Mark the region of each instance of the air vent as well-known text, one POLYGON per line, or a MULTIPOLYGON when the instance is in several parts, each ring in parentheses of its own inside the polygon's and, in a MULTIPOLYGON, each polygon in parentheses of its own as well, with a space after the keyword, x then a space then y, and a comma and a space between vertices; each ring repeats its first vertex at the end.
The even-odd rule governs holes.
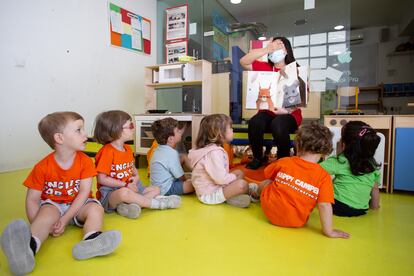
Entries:
POLYGON ((298 26, 300 25, 303 25, 307 23, 307 20, 305 19, 300 19, 302 20, 297 20, 293 23, 298 26))

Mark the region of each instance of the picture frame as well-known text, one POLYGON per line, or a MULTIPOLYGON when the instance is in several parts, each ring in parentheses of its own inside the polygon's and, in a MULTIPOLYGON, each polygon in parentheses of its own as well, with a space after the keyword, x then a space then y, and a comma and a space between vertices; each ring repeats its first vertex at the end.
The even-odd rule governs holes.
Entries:
POLYGON ((169 43, 166 44, 166 55, 165 53, 166 59, 166 63, 169 64, 179 62, 179 57, 184 56, 186 56, 188 52, 188 40, 183 40, 185 41, 180 41, 169 43))
POLYGON ((188 4, 177 6, 168 8, 167 7, 165 15, 166 17, 165 23, 166 22, 165 40, 167 43, 172 41, 187 40, 188 38, 188 4))

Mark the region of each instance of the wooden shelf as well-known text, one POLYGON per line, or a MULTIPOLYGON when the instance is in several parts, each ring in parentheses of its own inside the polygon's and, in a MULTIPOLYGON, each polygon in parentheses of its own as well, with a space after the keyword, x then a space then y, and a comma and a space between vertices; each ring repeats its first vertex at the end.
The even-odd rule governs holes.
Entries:
POLYGON ((201 65, 203 62, 203 60, 195 60, 197 61, 183 62, 177 62, 169 64, 159 64, 150 66, 146 66, 146 68, 154 70, 155 69, 157 70, 161 66, 169 65, 184 64, 188 63, 194 65, 201 65))
POLYGON ((365 92, 378 92, 379 88, 378 86, 373 86, 371 87, 359 87, 359 90, 365 92))
MULTIPOLYGON (((381 102, 377 101, 369 101, 365 102, 362 103, 360 102, 359 101, 358 106, 367 105, 377 105, 381 102)), ((349 107, 353 107, 354 109, 355 105, 353 104, 349 104, 346 106, 348 111, 349 110, 351 110, 347 108, 349 107)))
POLYGON ((383 102, 384 90, 384 86, 381 82, 381 84, 377 86, 361 87, 359 87, 359 99, 363 101, 358 102, 358 106, 376 106, 376 108, 377 112, 382 113, 383 111, 383 102), (365 101, 361 98, 362 94, 373 93, 377 94, 376 99, 374 100, 370 100, 368 99, 365 101))
POLYGON ((387 53, 387 57, 399 56, 406 55, 414 55, 414 50, 410 50, 412 51, 406 51, 396 52, 392 52, 388 54, 387 53))
MULTIPOLYGON (((170 88, 179 88, 191 86, 196 86, 201 88, 201 106, 197 106, 197 110, 201 110, 201 113, 206 114, 218 113, 213 103, 212 80, 212 65, 210 62, 203 60, 197 60, 197 61, 169 64, 159 64, 145 67, 144 86, 145 91, 144 108, 145 110, 158 109, 157 102, 157 93, 162 93, 163 91, 157 91, 157 89, 170 88), (159 72, 160 68, 170 66, 174 67, 170 70, 178 70, 181 66, 181 64, 189 64, 193 66, 194 71, 191 77, 182 82, 180 77, 169 79, 171 80, 165 79, 169 82, 154 83, 154 72, 159 72)), ((181 99, 177 98, 176 101, 184 101, 184 98, 181 99)), ((169 106, 167 102, 165 106, 169 106)), ((175 106, 173 102, 171 106, 175 106)), ((170 109, 169 107, 162 109, 170 109)), ((188 111, 188 107, 184 110, 188 111)))
POLYGON ((380 101, 369 101, 365 102, 359 102, 358 105, 376 105, 380 104, 380 101))
POLYGON ((145 85, 147 86, 156 88, 169 87, 178 87, 187 86, 198 85, 202 85, 202 81, 184 81, 182 82, 177 82, 159 83, 150 83, 145 85))

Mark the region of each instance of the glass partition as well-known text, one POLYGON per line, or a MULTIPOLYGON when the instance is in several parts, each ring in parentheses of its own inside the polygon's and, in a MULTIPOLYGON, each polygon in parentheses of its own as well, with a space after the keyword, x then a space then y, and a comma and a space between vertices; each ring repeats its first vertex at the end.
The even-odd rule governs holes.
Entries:
MULTIPOLYGON (((259 36, 273 37, 278 36, 285 36, 291 41, 295 57, 300 65, 309 67, 309 81, 311 93, 321 93, 318 98, 321 114, 329 113, 337 107, 336 94, 338 87, 346 87, 357 84, 358 78, 354 77, 351 71, 352 50, 351 45, 352 39, 350 33, 350 0, 331 1, 325 0, 316 1, 314 9, 304 10, 304 0, 276 1, 243 1, 238 5, 231 4, 229 0, 213 0, 209 1, 195 0, 188 0, 190 30, 188 48, 188 55, 213 62, 213 69, 215 63, 231 59, 231 46, 237 46, 244 52, 250 51, 251 40, 257 40, 259 36), (235 23, 240 25, 235 27, 235 23)), ((165 63, 165 9, 176 6, 185 4, 185 1, 167 0, 158 0, 157 36, 159 41, 164 42, 158 44, 158 63, 165 63)), ((178 101, 173 106, 178 110, 182 109, 182 102, 185 92, 176 90, 175 93, 165 94, 165 100, 162 95, 158 95, 159 102, 168 103, 172 101, 178 101)), ((345 105, 351 105, 354 98, 344 98, 341 102, 345 105)))

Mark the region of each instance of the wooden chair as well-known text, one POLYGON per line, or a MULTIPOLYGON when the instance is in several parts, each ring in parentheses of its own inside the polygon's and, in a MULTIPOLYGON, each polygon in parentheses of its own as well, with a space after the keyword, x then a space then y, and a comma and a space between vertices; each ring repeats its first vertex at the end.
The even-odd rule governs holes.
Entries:
POLYGON ((360 114, 363 112, 362 111, 358 109, 358 102, 359 88, 357 87, 339 87, 337 90, 337 108, 334 112, 334 113, 339 114, 360 114), (343 97, 348 98, 355 97, 355 104, 353 105, 347 105, 343 108, 341 105, 341 98, 343 97))

